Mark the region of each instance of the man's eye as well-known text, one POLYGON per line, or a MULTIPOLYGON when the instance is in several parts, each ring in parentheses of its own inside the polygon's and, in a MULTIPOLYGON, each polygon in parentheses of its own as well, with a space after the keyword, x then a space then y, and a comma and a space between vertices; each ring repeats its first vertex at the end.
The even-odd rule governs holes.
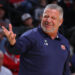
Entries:
POLYGON ((48 16, 44 16, 44 18, 48 18, 48 16))
POLYGON ((52 19, 57 19, 54 17, 52 17, 52 19))

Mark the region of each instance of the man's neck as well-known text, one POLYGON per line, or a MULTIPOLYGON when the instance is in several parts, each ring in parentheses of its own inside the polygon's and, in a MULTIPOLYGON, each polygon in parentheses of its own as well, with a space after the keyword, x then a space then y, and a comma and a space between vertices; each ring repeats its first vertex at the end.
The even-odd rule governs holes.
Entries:
POLYGON ((48 34, 51 38, 53 41, 57 36, 57 31, 56 33, 52 32, 54 33, 48 33, 48 34))

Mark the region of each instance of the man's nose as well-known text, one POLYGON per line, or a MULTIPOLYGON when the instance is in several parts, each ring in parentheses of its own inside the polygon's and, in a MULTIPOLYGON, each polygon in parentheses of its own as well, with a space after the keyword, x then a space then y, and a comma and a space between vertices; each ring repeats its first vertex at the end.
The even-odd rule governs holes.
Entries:
POLYGON ((47 21, 50 22, 52 21, 51 18, 47 18, 47 21))

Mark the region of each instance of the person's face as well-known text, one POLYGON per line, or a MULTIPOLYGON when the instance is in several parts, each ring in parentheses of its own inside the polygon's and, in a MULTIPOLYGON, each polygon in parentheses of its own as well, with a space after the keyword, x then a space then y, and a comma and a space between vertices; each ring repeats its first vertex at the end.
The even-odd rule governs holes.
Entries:
POLYGON ((0 8, 0 19, 4 17, 5 13, 4 9, 0 8))
POLYGON ((43 6, 46 6, 46 0, 41 0, 40 4, 43 6))
POLYGON ((58 30, 58 29, 62 23, 63 19, 60 19, 59 15, 60 17, 60 15, 59 11, 54 9, 46 9, 43 14, 41 25, 41 26, 43 30, 44 31, 48 33, 53 32, 57 32, 58 30))
POLYGON ((31 26, 32 24, 32 18, 28 18, 30 19, 25 20, 24 24, 28 26, 31 26))
POLYGON ((4 65, 3 64, 4 55, 1 53, 0 54, 0 66, 4 65))

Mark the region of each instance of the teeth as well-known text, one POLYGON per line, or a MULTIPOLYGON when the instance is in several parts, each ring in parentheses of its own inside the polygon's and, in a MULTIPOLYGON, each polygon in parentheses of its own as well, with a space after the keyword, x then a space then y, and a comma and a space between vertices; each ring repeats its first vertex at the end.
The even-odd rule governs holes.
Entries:
POLYGON ((46 26, 48 23, 49 22, 45 22, 46 26))
POLYGON ((54 24, 50 22, 50 23, 46 21, 45 24, 45 25, 49 25, 47 24, 52 25, 54 24))
POLYGON ((52 25, 51 21, 50 24, 51 25, 52 25))

